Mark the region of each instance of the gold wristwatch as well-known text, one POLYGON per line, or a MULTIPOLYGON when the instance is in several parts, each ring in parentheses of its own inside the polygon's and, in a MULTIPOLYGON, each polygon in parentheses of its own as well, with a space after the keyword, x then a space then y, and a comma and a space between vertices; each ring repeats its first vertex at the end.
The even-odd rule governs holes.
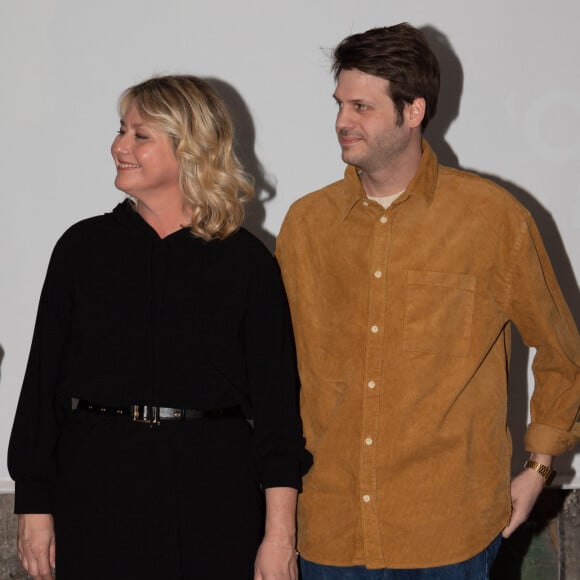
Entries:
POLYGON ((524 469, 531 469, 535 471, 541 475, 544 480, 545 486, 549 486, 553 481, 556 475, 556 471, 551 467, 532 460, 527 460, 524 465, 524 469))

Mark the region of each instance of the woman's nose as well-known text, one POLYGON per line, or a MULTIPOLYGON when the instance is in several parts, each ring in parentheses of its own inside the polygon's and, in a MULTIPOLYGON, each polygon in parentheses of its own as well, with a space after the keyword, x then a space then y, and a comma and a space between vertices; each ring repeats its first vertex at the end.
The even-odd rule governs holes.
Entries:
POLYGON ((127 152, 129 148, 128 144, 128 140, 124 134, 118 134, 114 140, 112 146, 112 150, 115 152, 127 152))

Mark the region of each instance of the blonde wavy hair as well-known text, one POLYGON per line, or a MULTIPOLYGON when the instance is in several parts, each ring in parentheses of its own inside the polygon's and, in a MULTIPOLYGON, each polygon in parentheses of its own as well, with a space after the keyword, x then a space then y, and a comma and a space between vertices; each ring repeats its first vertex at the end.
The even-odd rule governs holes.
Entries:
POLYGON ((206 81, 191 75, 170 75, 151 78, 124 91, 119 100, 119 112, 122 117, 133 103, 143 120, 153 124, 167 134, 172 141, 176 158, 180 167, 180 183, 184 198, 184 207, 192 212, 190 227, 192 233, 207 241, 214 239, 224 239, 240 227, 244 218, 244 204, 254 196, 253 181, 244 171, 233 150, 233 125, 226 106, 214 90, 206 81))

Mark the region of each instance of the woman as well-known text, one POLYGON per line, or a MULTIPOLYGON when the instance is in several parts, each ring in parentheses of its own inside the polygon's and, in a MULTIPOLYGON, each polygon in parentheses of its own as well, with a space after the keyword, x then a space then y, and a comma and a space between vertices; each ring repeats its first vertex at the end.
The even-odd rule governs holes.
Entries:
POLYGON ((59 580, 120 579, 296 579, 294 511, 302 476, 312 461, 304 446, 297 409, 296 376, 292 336, 285 298, 273 259, 259 241, 241 227, 244 202, 253 191, 233 152, 231 122, 223 104, 207 83, 193 76, 155 77, 128 89, 120 99, 121 126, 111 150, 117 168, 116 187, 130 196, 110 213, 80 222, 68 230, 55 246, 42 293, 31 352, 10 441, 9 467, 16 484, 16 511, 19 515, 18 548, 23 566, 34 579, 50 578, 50 568, 56 566, 59 580), (265 490, 265 520, 261 488, 265 490))

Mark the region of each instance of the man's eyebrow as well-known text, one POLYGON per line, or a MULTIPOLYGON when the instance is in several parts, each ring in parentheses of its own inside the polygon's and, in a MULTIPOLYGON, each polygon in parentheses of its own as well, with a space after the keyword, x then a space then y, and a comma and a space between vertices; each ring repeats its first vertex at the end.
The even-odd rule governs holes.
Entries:
POLYGON ((367 99, 363 97, 357 97, 345 100, 340 99, 335 95, 337 94, 333 94, 333 99, 337 102, 358 103, 370 104, 372 102, 367 99))

